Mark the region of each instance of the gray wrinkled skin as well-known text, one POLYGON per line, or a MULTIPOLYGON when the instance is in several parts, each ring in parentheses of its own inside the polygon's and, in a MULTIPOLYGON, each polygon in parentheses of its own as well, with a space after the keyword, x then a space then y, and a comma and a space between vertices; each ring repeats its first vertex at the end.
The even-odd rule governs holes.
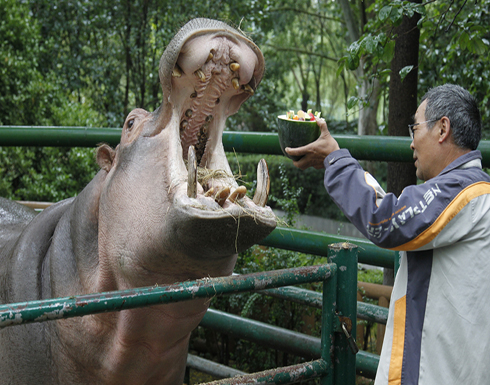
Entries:
MULTIPOLYGON (((139 109, 132 111, 125 120, 120 145, 114 150, 105 145, 98 148, 97 157, 101 170, 77 197, 57 203, 37 215, 33 211, 8 200, 0 199, 0 303, 9 303, 173 283, 200 278, 231 275, 239 252, 258 242, 272 231, 276 224, 271 210, 264 202, 256 204, 246 196, 231 176, 206 180, 187 186, 191 179, 184 161, 196 151, 197 164, 203 168, 230 172, 221 141, 226 119, 256 90, 264 71, 264 61, 259 49, 243 34, 223 23, 205 19, 196 19, 185 25, 177 34, 163 54, 159 71, 163 94, 162 106, 152 113, 139 109)), ((182 384, 190 333, 199 323, 208 308, 208 299, 198 300, 5 328, 0 331, 0 383, 7 384, 182 384)))

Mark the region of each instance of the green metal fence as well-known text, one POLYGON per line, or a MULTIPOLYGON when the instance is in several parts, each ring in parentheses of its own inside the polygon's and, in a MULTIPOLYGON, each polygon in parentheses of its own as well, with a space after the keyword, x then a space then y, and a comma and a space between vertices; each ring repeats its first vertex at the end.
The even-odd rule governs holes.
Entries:
MULTIPOLYGON (((0 305, 0 327, 83 315, 186 300, 194 298, 256 290, 262 293, 302 303, 322 309, 322 340, 210 309, 201 322, 201 326, 213 328, 267 345, 298 352, 300 356, 316 358, 308 363, 249 375, 249 382, 273 383, 280 384, 293 382, 320 376, 322 384, 355 384, 355 373, 374 379, 379 357, 374 354, 361 351, 355 354, 354 337, 357 317, 379 323, 386 323, 387 309, 356 301, 357 287, 357 262, 384 267, 393 268, 399 256, 396 252, 380 249, 367 240, 278 227, 261 244, 267 246, 323 256, 328 254, 329 265, 269 272, 244 276, 201 280, 160 287, 142 288, 130 290, 16 304, 0 305), (323 295, 287 285, 323 280, 323 295)), ((60 127, 34 127, 2 126, 0 130, 0 146, 64 146, 93 147, 103 142, 113 145, 119 144, 121 130, 108 128, 60 127)), ((409 138, 337 135, 336 139, 341 147, 348 148, 354 157, 361 160, 375 160, 409 162, 413 161, 409 138)), ((262 133, 224 132, 223 137, 224 150, 247 153, 282 154, 276 133, 262 133)), ((479 147, 483 155, 483 167, 490 167, 490 142, 482 141, 479 147)), ((237 378, 218 381, 226 384, 237 383, 237 378)), ((242 379, 239 383, 248 383, 242 379)))

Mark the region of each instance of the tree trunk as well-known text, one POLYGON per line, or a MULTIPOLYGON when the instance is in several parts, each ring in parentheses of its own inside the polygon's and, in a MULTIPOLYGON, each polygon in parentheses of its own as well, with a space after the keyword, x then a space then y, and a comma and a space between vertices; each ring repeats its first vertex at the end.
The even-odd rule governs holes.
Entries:
MULTIPOLYGON (((416 24, 420 17, 417 13, 411 18, 404 17, 402 24, 395 29, 396 39, 394 57, 391 64, 391 71, 389 95, 389 101, 388 132, 389 136, 408 136, 408 127, 417 108, 418 61, 419 41, 420 32, 416 24), (399 73, 402 68, 411 65, 414 67, 410 73, 402 81, 399 73)), ((413 163, 388 162, 387 186, 387 190, 398 196, 406 186, 416 184, 415 168, 413 163)), ((385 275, 384 284, 393 284, 393 270, 387 272, 385 269, 385 275)), ((412 2, 420 3, 420 0, 412 2)))
MULTIPOLYGON (((369 106, 363 108, 359 111, 358 128, 358 135, 375 135, 377 128, 377 113, 379 102, 380 86, 379 81, 375 80, 372 83, 366 79, 362 61, 356 72, 358 82, 361 82, 361 86, 358 93, 358 98, 363 99, 369 96, 369 106)), ((348 0, 340 0, 339 3, 342 10, 349 34, 350 40, 352 42, 359 40, 361 34, 358 21, 355 17, 348 0)))

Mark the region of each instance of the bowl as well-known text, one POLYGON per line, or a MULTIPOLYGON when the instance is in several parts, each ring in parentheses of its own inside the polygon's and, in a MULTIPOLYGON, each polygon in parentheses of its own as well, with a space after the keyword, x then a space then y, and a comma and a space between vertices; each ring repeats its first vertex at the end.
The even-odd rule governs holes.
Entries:
POLYGON ((291 156, 286 153, 285 148, 288 147, 300 147, 308 144, 316 140, 320 135, 320 129, 316 121, 307 121, 291 120, 286 118, 286 115, 279 115, 277 119, 279 141, 283 154, 294 161, 301 159, 301 156, 291 156))

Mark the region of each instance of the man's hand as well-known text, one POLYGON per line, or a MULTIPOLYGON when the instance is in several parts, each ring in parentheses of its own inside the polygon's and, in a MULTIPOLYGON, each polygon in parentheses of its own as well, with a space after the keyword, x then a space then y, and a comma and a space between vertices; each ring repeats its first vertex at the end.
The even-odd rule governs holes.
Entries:
POLYGON ((315 141, 305 146, 294 148, 287 147, 285 150, 289 155, 296 156, 303 156, 300 160, 293 162, 295 166, 303 170, 307 169, 309 167, 313 167, 317 169, 325 168, 323 163, 326 157, 332 152, 340 149, 340 148, 337 142, 331 135, 324 119, 318 119, 317 123, 321 131, 320 137, 315 141))

